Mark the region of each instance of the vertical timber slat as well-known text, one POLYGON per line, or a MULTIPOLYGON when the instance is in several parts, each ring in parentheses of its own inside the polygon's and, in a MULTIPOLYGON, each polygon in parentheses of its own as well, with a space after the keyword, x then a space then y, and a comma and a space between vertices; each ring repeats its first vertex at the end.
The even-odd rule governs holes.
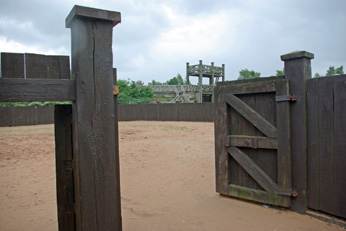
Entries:
POLYGON ((298 212, 305 212, 307 208, 307 127, 306 118, 307 114, 306 101, 306 81, 311 78, 311 60, 314 56, 313 54, 305 51, 299 51, 297 52, 289 53, 281 56, 281 60, 284 61, 284 68, 285 76, 290 82, 290 90, 291 94, 297 97, 297 101, 291 105, 290 111, 291 125, 291 140, 292 164, 292 170, 293 190, 297 192, 298 196, 292 200, 292 209, 298 212))
POLYGON ((98 231, 121 230, 120 204, 118 203, 120 183, 117 177, 116 154, 116 138, 114 109, 112 55, 112 28, 120 22, 120 13, 111 11, 102 10, 79 6, 74 6, 66 20, 66 27, 71 28, 71 39, 72 73, 76 81, 76 100, 73 105, 73 139, 75 163, 75 197, 76 219, 76 231, 98 231))
MULTIPOLYGON (((287 190, 287 191, 291 190, 292 186, 291 152, 290 141, 290 101, 285 101, 283 102, 277 102, 276 106, 277 126, 277 130, 278 134, 277 139, 278 144, 277 161, 278 184, 282 190, 287 190)), ((283 80, 279 81, 276 81, 276 96, 289 95, 289 85, 287 80, 283 80)))
POLYGON ((55 147, 56 153, 55 157, 56 161, 56 180, 57 196, 58 218, 58 222, 59 230, 70 231, 74 231, 75 229, 74 197, 73 163, 73 156, 72 133, 72 109, 71 105, 56 105, 54 113, 55 133, 55 147))

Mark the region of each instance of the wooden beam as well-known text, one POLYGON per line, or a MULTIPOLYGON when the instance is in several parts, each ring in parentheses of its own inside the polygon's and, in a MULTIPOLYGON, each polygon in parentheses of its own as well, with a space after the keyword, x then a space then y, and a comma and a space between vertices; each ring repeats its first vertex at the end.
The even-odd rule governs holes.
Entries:
POLYGON ((73 136, 75 172, 75 195, 76 231, 107 231, 111 230, 122 231, 120 197, 120 183, 118 175, 117 148, 115 124, 113 85, 113 74, 112 35, 113 25, 119 22, 121 13, 111 12, 79 6, 75 6, 67 18, 67 25, 71 30, 71 39, 72 73, 76 80, 76 100, 73 104, 73 136))
POLYGON ((242 80, 220 83, 221 88, 225 87, 229 93, 236 94, 264 93, 275 92, 275 81, 279 78, 274 78, 270 77, 272 78, 264 79, 242 80))
POLYGON ((38 79, 15 79, 5 78, 0 80, 0 101, 5 102, 10 102, 33 101, 71 101, 75 100, 75 80, 68 80, 44 79, 46 80, 38 79))
POLYGON ((236 135, 229 135, 228 138, 228 146, 244 147, 258 149, 276 149, 278 148, 278 144, 276 139, 272 138, 257 136, 236 135))
POLYGON ((273 193, 266 192, 261 190, 253 189, 231 184, 228 189, 228 195, 238 198, 244 199, 247 200, 256 201, 262 203, 268 204, 285 207, 290 207, 290 202, 291 202, 290 198, 273 193))
POLYGON ((232 94, 225 94, 225 102, 231 106, 246 119, 250 122, 257 128, 265 135, 269 137, 275 138, 277 135, 277 129, 269 122, 259 114, 253 109, 236 96, 232 94))
POLYGON ((75 223, 74 200, 74 189, 73 166, 73 155, 72 132, 72 105, 56 105, 54 115, 55 143, 56 176, 57 205, 58 215, 58 226, 59 230, 70 231, 75 231, 75 223))
POLYGON ((260 167, 243 152, 239 149, 236 147, 229 147, 228 149, 228 153, 234 158, 245 171, 258 183, 264 190, 272 192, 278 192, 280 191, 277 185, 260 167))

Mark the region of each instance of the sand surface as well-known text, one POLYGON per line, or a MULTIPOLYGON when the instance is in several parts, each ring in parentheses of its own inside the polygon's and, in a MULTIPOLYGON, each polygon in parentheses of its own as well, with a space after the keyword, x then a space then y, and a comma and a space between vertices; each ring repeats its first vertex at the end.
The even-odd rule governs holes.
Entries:
MULTIPOLYGON (((287 230, 343 230, 338 226, 329 224, 306 215, 301 215, 289 211, 270 208, 234 199, 222 197, 215 193, 214 168, 213 123, 166 122, 120 122, 120 147, 123 227, 123 231, 189 231, 270 230, 274 231, 287 230)), ((53 125, 39 125, 8 128, 0 128, 0 231, 46 231, 57 230, 55 195, 54 142, 53 125)))

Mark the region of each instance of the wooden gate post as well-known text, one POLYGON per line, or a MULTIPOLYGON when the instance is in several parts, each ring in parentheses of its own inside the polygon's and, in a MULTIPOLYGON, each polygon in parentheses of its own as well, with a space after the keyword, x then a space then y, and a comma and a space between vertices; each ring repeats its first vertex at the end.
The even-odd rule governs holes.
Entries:
POLYGON ((120 184, 118 175, 119 169, 116 154, 116 140, 113 88, 112 49, 112 28, 120 22, 120 12, 102 10, 79 6, 74 6, 66 20, 66 27, 71 29, 72 76, 76 81, 76 100, 73 104, 73 139, 74 161, 73 165, 75 197, 76 231, 98 231, 121 230, 120 184))
POLYGON ((296 102, 291 104, 291 109, 290 113, 291 121, 291 141, 292 163, 292 176, 293 190, 297 192, 298 194, 296 198, 292 200, 292 209, 298 212, 304 212, 307 208, 307 145, 306 100, 306 81, 311 78, 311 61, 314 57, 314 54, 304 51, 298 51, 280 56, 283 62, 284 60, 284 68, 285 76, 289 81, 291 95, 296 96, 297 100, 296 102))

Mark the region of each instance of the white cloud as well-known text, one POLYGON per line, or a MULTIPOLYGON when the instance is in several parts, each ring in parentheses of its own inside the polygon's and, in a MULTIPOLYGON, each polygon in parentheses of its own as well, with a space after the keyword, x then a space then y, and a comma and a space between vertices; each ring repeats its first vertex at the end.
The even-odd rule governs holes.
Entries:
POLYGON ((50 55, 65 54, 67 53, 65 48, 61 47, 57 49, 47 49, 42 47, 29 45, 30 44, 24 44, 16 41, 10 40, 9 40, 5 37, 0 35, 0 51, 3 52, 25 53, 36 53, 50 55))

